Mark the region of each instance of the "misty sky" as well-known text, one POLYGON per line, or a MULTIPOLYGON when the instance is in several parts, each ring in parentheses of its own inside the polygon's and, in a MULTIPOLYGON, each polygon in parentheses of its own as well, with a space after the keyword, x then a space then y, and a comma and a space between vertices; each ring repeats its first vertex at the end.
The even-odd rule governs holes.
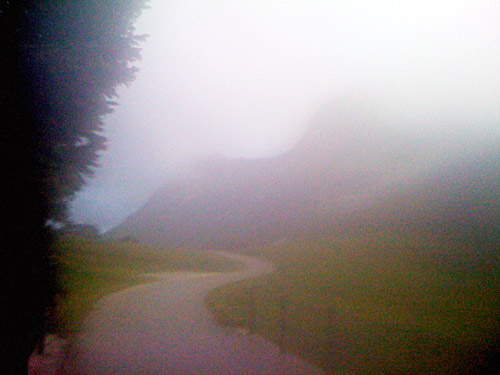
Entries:
POLYGON ((404 129, 415 134, 431 134, 437 137, 452 133, 466 137, 476 134, 500 134, 500 4, 497 0, 340 1, 238 1, 152 0, 137 24, 137 32, 151 35, 143 45, 139 75, 131 86, 120 90, 120 104, 114 113, 105 119, 109 147, 102 157, 96 175, 76 198, 71 208, 72 220, 95 224, 103 230, 109 229, 142 205, 167 177, 181 173, 189 162, 204 155, 219 154, 230 157, 258 157, 275 155, 291 147, 303 133, 310 119, 323 103, 333 100, 354 100, 374 108, 387 119, 387 125, 404 129))

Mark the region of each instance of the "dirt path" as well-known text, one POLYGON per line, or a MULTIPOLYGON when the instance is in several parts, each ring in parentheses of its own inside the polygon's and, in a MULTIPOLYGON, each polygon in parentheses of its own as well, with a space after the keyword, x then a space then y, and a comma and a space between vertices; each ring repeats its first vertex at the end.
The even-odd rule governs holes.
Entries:
POLYGON ((288 374, 323 374, 320 370, 289 354, 281 354, 277 346, 259 336, 242 333, 235 329, 217 326, 203 303, 203 298, 208 291, 223 284, 269 272, 273 269, 270 264, 251 257, 223 254, 244 262, 247 267, 243 271, 227 273, 178 273, 162 274, 163 280, 151 284, 138 286, 109 296, 101 300, 85 321, 81 332, 75 339, 63 367, 64 374, 156 374, 183 375, 222 374, 226 375, 263 374, 283 375, 288 374))

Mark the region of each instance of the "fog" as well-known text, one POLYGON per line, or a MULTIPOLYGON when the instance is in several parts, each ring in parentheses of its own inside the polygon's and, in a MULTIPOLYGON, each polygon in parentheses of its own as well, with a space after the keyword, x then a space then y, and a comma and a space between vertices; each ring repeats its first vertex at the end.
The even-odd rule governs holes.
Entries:
POLYGON ((71 209, 71 216, 74 221, 96 224, 101 230, 110 229, 146 202, 149 197, 166 179, 184 172, 191 162, 208 155, 253 158, 270 157, 290 149, 304 135, 311 120, 324 103, 335 101, 371 108, 384 127, 413 136, 442 141, 444 149, 453 148, 448 139, 474 140, 491 139, 500 135, 500 4, 494 0, 371 1, 212 1, 206 2, 153 0, 137 23, 137 32, 149 34, 147 41, 143 43, 139 74, 130 87, 121 87, 119 105, 114 113, 105 119, 108 150, 103 154, 95 176, 76 197, 71 209))

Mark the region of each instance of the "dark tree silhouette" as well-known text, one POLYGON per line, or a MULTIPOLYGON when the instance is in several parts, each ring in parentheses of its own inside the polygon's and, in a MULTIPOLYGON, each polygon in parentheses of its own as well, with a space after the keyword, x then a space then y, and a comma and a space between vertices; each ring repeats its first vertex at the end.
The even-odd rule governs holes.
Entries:
POLYGON ((56 291, 56 272, 50 256, 51 229, 46 225, 49 220, 64 220, 67 204, 85 183, 85 178, 91 176, 99 154, 105 147, 105 139, 102 135, 102 117, 112 111, 117 86, 131 83, 137 70, 131 63, 140 58, 138 44, 145 37, 134 34, 134 23, 145 5, 146 0, 102 0, 20 1, 0 1, 0 17, 1 141, 3 190, 0 283, 1 356, 0 373, 26 374, 29 356, 43 332, 45 324, 45 311, 51 304, 56 291))

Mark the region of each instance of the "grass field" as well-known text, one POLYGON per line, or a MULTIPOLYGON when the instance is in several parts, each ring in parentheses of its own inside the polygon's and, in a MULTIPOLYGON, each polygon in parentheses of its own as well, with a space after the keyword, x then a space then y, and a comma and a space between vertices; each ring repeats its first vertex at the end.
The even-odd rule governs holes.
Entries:
POLYGON ((270 259, 279 267, 276 273, 267 276, 226 286, 212 292, 207 298, 207 304, 221 324, 247 327, 272 340, 288 350, 308 359, 332 374, 446 374, 473 373, 498 344, 500 296, 500 264, 498 252, 467 243, 432 239, 398 233, 387 228, 383 231, 345 233, 320 237, 292 238, 253 251, 270 259))
POLYGON ((98 239, 86 239, 81 237, 66 235, 59 238, 55 244, 55 255, 57 263, 60 264, 59 283, 63 292, 58 299, 53 330, 61 336, 66 336, 76 331, 83 317, 99 298, 110 293, 142 283, 151 282, 151 278, 144 278, 142 274, 152 272, 175 271, 223 271, 237 268, 237 264, 227 259, 210 254, 197 251, 177 250, 149 247, 132 242, 107 241, 98 239))

